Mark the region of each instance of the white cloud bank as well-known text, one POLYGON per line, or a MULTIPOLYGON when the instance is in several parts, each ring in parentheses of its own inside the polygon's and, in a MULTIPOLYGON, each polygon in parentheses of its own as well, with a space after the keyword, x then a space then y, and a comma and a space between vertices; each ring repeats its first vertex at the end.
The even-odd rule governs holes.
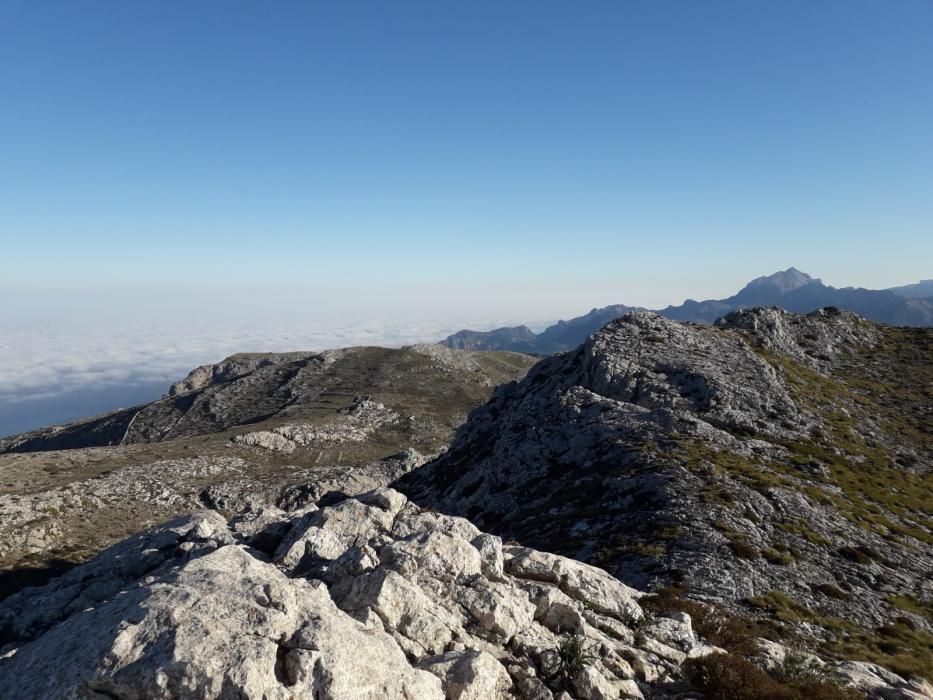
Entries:
POLYGON ((318 350, 356 345, 376 345, 395 347, 418 342, 433 342, 464 327, 491 328, 503 322, 459 318, 454 320, 307 319, 253 319, 208 318, 183 322, 142 320, 69 323, 66 319, 39 327, 34 323, 6 323, 0 330, 0 436, 71 419, 158 398, 173 383, 198 365, 216 362, 236 352, 318 350))

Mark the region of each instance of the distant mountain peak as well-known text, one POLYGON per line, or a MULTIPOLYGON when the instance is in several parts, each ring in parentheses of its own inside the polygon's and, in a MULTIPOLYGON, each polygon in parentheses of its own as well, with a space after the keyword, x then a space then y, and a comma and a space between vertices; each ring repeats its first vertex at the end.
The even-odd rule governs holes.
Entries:
POLYGON ((783 293, 789 292, 812 283, 821 283, 821 280, 801 271, 794 267, 789 267, 787 270, 776 272, 770 275, 757 278, 748 283, 743 291, 748 290, 759 290, 764 288, 768 288, 783 293))

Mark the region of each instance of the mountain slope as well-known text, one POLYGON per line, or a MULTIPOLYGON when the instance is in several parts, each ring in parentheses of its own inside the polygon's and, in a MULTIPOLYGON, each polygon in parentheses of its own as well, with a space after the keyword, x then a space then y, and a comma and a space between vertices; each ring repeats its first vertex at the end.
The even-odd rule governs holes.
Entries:
POLYGON ((173 385, 167 397, 149 404, 65 425, 42 429, 0 440, 0 452, 25 452, 116 445, 131 445, 207 435, 242 426, 287 424, 292 421, 305 421, 351 410, 359 396, 381 396, 389 403, 418 402, 444 411, 449 397, 477 400, 491 387, 510 379, 535 361, 531 358, 511 353, 455 353, 429 345, 399 349, 361 347, 310 353, 235 355, 216 365, 195 369, 186 379, 173 385))
MULTIPOLYGON (((927 282, 889 290, 873 290, 849 288, 836 289, 792 267, 786 270, 755 279, 736 294, 725 299, 700 301, 689 299, 679 306, 669 306, 656 312, 662 316, 681 321, 709 323, 733 311, 758 306, 774 306, 799 313, 807 313, 824 307, 833 306, 856 313, 870 320, 893 325, 924 327, 933 326, 933 299, 920 298, 933 295, 927 282)), ((471 348, 493 350, 509 350, 547 354, 573 349, 609 321, 641 308, 622 305, 613 305, 592 310, 586 315, 552 325, 537 335, 529 336, 527 327, 519 340, 513 340, 510 328, 486 332, 463 330, 439 343, 448 347, 460 347, 465 339, 469 339, 471 348)))
POLYGON ((726 299, 697 302, 689 300, 679 307, 667 307, 657 313, 676 320, 711 323, 717 318, 731 311, 758 306, 774 306, 799 313, 807 313, 820 308, 833 306, 855 313, 868 319, 892 325, 913 326, 933 326, 933 304, 917 299, 907 299, 889 290, 874 290, 851 288, 834 288, 793 268, 754 280, 736 294, 726 299))
POLYGON ((532 352, 536 350, 537 336, 525 325, 514 327, 504 327, 485 332, 462 330, 448 337, 441 344, 451 349, 474 350, 502 350, 507 348, 512 351, 521 352, 532 352))
POLYGON ((520 383, 502 387, 460 430, 451 448, 435 461, 403 477, 396 486, 418 501, 471 519, 480 526, 527 544, 599 564, 637 587, 681 586, 696 598, 769 620, 782 635, 804 637, 811 646, 854 652, 914 673, 932 667, 933 621, 930 616, 933 527, 933 438, 933 329, 883 328, 844 312, 824 310, 801 316, 771 308, 732 313, 711 327, 682 325, 649 313, 631 314, 606 326, 575 351, 543 360, 520 383))
POLYGON ((923 280, 917 283, 896 287, 887 289, 901 297, 923 299, 930 301, 933 297, 933 279, 928 280, 923 280))
POLYGON ((141 407, 1 441, 8 453, 0 455, 0 595, 90 556, 110 543, 162 520, 206 505, 233 512, 269 503, 296 504, 319 498, 329 492, 358 493, 388 483, 445 447, 470 410, 486 400, 496 385, 522 376, 536 358, 510 353, 470 353, 428 345, 399 349, 353 348, 316 354, 250 357, 246 368, 240 355, 219 364, 218 369, 196 370, 186 381, 199 387, 141 407))

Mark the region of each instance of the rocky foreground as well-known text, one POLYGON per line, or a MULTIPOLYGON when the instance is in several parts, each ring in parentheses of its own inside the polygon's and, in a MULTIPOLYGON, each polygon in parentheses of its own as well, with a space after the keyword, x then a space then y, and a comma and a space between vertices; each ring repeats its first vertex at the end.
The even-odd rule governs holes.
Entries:
MULTIPOLYGON (((42 588, 23 590, 0 606, 0 698, 91 698, 128 700, 138 698, 388 698, 427 699, 700 697, 690 687, 691 665, 725 654, 696 636, 686 613, 653 618, 638 603, 644 596, 598 568, 521 546, 506 545, 463 519, 420 509, 394 490, 379 489, 328 507, 310 505, 289 514, 272 507, 228 520, 213 511, 181 518, 119 544, 42 588)), ((870 665, 843 663, 827 666, 812 658, 805 665, 882 698, 922 699, 925 688, 870 665)), ((765 643, 760 654, 761 666, 787 666, 787 650, 765 643)), ((848 698, 833 684, 814 686, 848 698)))

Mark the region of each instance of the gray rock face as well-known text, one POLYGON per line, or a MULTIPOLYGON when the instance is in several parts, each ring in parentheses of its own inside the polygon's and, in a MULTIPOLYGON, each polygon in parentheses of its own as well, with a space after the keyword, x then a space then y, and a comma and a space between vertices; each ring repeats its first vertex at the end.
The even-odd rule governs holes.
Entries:
MULTIPOLYGON (((680 667, 686 660, 723 652, 698 639, 685 612, 648 620, 638 601, 644 595, 596 568, 552 554, 504 544, 463 519, 421 510, 395 490, 378 489, 329 507, 307 506, 290 514, 274 508, 228 520, 213 512, 180 518, 125 541, 43 587, 27 589, 0 604, 0 696, 27 700, 52 698, 273 698, 457 700, 676 698, 687 697, 680 667), (561 648, 572 641, 581 645, 587 656, 582 664, 560 666, 561 648)), ((831 667, 876 697, 914 698, 925 689, 875 665, 844 662, 831 667)), ((783 659, 788 650, 767 643, 766 658, 783 659)))
POLYGON ((719 328, 743 331, 756 340, 766 349, 817 369, 829 369, 853 348, 872 348, 880 342, 880 333, 875 326, 865 323, 854 314, 834 309, 821 309, 805 316, 787 313, 775 308, 738 310, 716 320, 714 325, 719 328))
POLYGON ((787 600, 798 607, 804 624, 776 623, 818 647, 836 634, 818 626, 820 617, 859 623, 868 631, 901 618, 930 633, 930 620, 890 601, 897 596, 921 601, 933 599, 930 517, 923 503, 933 497, 933 449, 924 383, 931 379, 931 331, 880 328, 844 311, 825 310, 802 316, 775 309, 753 309, 730 314, 711 327, 680 324, 650 313, 633 313, 607 325, 577 350, 541 361, 520 383, 501 387, 487 404, 473 413, 444 455, 397 481, 395 486, 420 503, 468 517, 480 527, 520 542, 600 564, 630 584, 648 589, 678 583, 697 597, 748 615, 780 614, 787 600))
MULTIPOLYGON (((635 621, 643 615, 637 601, 641 594, 594 568, 553 555, 503 544, 464 520, 421 511, 398 493, 383 488, 320 510, 313 505, 291 515, 273 511, 228 522, 214 512, 182 518, 120 544, 42 588, 25 590, 0 605, 0 696, 22 698, 77 697, 164 698, 461 698, 553 697, 546 683, 549 655, 561 642, 560 620, 575 614, 575 630, 599 653, 572 683, 578 697, 641 697, 643 690, 673 682, 683 654, 666 652, 665 643, 646 636, 639 643, 618 616, 635 621), (274 526, 279 544, 272 562, 252 546, 274 526), (651 683, 639 678, 627 659, 637 659, 651 683)), ((714 651, 687 633, 675 642, 700 654, 714 651)))
POLYGON ((260 368, 288 362, 304 360, 314 355, 314 353, 290 352, 292 353, 241 353, 235 354, 218 363, 200 366, 191 371, 185 378, 171 385, 167 396, 174 396, 194 391, 242 377, 260 368))

